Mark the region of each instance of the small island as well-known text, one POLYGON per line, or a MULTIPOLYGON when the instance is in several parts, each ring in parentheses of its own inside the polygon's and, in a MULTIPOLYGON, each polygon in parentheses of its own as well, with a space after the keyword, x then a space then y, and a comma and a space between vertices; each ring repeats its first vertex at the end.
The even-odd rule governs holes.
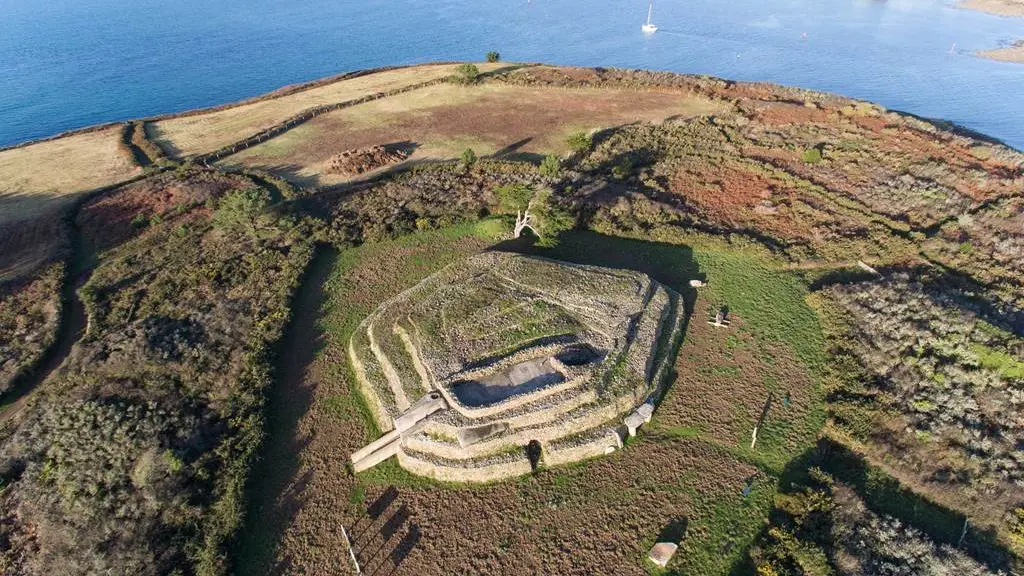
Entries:
POLYGON ((1024 40, 1019 40, 1008 46, 996 49, 986 50, 978 52, 979 56, 990 59, 1007 62, 1024 63, 1024 40))

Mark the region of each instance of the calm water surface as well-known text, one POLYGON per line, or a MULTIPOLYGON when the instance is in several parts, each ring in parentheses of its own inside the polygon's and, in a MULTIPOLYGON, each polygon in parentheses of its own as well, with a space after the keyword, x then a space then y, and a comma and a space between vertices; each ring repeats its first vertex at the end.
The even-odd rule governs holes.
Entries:
POLYGON ((653 18, 661 30, 647 39, 638 30, 646 15, 646 0, 213 0, 0 0, 0 146, 87 125, 206 106, 252 96, 288 84, 361 68, 436 60, 480 59, 485 51, 496 48, 507 60, 650 68, 803 86, 865 99, 923 116, 949 119, 1024 149, 1024 64, 997 63, 973 57, 972 52, 1024 37, 1024 19, 1007 19, 952 8, 941 0, 657 0, 653 18))

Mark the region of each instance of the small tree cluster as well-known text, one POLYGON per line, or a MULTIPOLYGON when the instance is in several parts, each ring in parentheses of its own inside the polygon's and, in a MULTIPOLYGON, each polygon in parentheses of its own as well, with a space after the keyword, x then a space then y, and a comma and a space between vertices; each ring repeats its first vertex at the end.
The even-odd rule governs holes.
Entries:
POLYGON ((460 159, 461 165, 464 169, 470 169, 478 162, 478 158, 475 152, 470 148, 466 148, 463 152, 460 159))
POLYGON ((480 73, 479 69, 476 65, 469 63, 465 63, 458 66, 453 80, 457 83, 466 85, 476 83, 479 79, 480 73))
POLYGON ((551 190, 545 187, 539 188, 529 185, 512 184, 499 187, 495 191, 499 200, 498 212, 515 215, 514 237, 519 238, 525 229, 529 229, 538 239, 538 244, 542 246, 553 246, 557 244, 559 234, 572 226, 573 222, 571 216, 555 202, 551 190))
POLYGON ((489 51, 486 55, 486 61, 490 63, 497 63, 500 59, 500 53, 496 51, 489 51))
POLYGON ((576 132, 570 135, 567 140, 567 144, 570 150, 575 153, 580 153, 588 151, 593 143, 592 137, 585 132, 576 132))
POLYGON ((811 148, 804 151, 802 155, 803 161, 809 164, 816 164, 822 161, 822 156, 821 151, 817 148, 811 148))
POLYGON ((270 203, 270 197, 267 191, 260 187, 253 186, 232 191, 219 200, 214 217, 214 223, 216 227, 229 233, 257 235, 261 225, 261 221, 270 203))
POLYGON ((560 175, 561 169, 561 160, 556 155, 547 155, 542 161, 539 168, 540 173, 545 176, 551 178, 556 178, 560 175))

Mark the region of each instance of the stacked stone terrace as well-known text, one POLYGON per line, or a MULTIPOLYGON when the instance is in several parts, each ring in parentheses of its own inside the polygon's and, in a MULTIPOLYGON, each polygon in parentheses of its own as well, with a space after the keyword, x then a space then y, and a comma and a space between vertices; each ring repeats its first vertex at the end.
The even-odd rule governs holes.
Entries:
POLYGON ((403 467, 418 474, 449 481, 488 481, 528 473, 533 467, 525 448, 532 440, 540 444, 543 465, 556 465, 609 453, 621 446, 625 432, 621 422, 629 413, 649 415, 660 396, 663 379, 683 329, 684 307, 679 294, 637 272, 573 264, 501 252, 487 252, 450 266, 382 305, 361 323, 348 346, 360 388, 384 436, 352 456, 355 470, 366 469, 393 455, 403 467))

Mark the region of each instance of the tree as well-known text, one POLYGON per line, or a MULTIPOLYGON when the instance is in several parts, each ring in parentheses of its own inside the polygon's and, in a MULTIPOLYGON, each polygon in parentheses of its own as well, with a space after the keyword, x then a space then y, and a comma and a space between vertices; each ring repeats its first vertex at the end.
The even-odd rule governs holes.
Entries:
POLYGON ((234 190, 223 197, 218 204, 214 217, 214 223, 216 227, 229 232, 247 232, 255 237, 259 227, 259 221, 269 205, 270 201, 269 193, 262 188, 253 186, 244 189, 234 190))
POLYGON ((531 185, 511 184, 499 187, 495 191, 499 200, 498 210, 502 213, 515 214, 514 238, 519 238, 525 229, 529 229, 537 238, 540 246, 553 246, 557 244, 557 238, 560 233, 571 228, 573 222, 571 216, 555 203, 552 191, 548 188, 535 188, 531 185))
POLYGON ((474 151, 470 147, 464 150, 461 156, 461 162, 464 168, 468 169, 475 165, 478 160, 478 158, 474 151))
POLYGON ((540 173, 546 177, 557 178, 561 169, 561 161, 556 155, 547 155, 542 161, 539 168, 540 173))
POLYGON ((478 80, 480 73, 478 68, 476 65, 469 63, 459 65, 456 71, 455 81, 461 84, 470 84, 474 83, 478 80))
POLYGON ((494 63, 500 61, 500 53, 496 51, 489 51, 486 56, 486 61, 490 63, 494 63))
POLYGON ((576 132, 569 136, 567 140, 567 143, 571 151, 578 153, 588 150, 592 144, 592 137, 584 132, 576 132))

